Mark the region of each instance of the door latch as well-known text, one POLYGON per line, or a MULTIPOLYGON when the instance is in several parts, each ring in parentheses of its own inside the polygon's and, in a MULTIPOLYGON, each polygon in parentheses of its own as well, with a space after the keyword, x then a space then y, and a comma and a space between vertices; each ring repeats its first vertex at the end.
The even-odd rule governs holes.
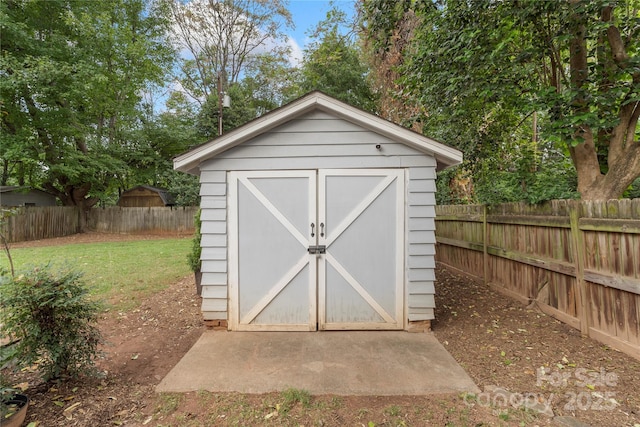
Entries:
POLYGON ((326 245, 316 245, 314 246, 309 246, 308 250, 309 254, 325 254, 326 252, 326 245))

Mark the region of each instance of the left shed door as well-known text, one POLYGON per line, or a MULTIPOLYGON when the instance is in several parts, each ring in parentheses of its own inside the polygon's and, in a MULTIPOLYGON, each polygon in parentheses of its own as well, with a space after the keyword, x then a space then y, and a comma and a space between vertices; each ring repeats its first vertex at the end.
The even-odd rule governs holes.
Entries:
POLYGON ((307 248, 317 240, 312 236, 310 224, 315 221, 316 209, 316 171, 248 171, 229 173, 230 274, 229 281, 232 302, 229 306, 231 330, 299 330, 308 331, 317 329, 316 264, 309 255, 307 248))

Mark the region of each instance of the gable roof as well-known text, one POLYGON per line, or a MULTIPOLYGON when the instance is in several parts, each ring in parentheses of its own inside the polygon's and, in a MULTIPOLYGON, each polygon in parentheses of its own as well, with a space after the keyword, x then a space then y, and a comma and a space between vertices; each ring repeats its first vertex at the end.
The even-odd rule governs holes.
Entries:
POLYGON ((434 156, 438 163, 439 170, 461 163, 463 158, 462 153, 458 150, 422 135, 416 132, 342 102, 319 91, 314 91, 243 125, 225 134, 198 146, 174 158, 174 169, 196 175, 199 175, 199 164, 216 156, 221 153, 289 121, 314 110, 323 111, 360 126, 368 130, 382 135, 394 141, 404 144, 428 155, 434 156))
POLYGON ((27 186, 0 186, 0 193, 9 193, 13 192, 28 193, 36 193, 34 192, 45 194, 47 195, 55 198, 55 196, 38 189, 27 186))

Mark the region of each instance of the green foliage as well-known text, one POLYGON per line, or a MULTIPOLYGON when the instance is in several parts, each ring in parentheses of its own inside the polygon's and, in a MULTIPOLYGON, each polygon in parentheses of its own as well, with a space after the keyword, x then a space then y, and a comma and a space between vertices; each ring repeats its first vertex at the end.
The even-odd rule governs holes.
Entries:
POLYGON ((623 195, 624 198, 634 199, 635 198, 640 198, 640 178, 637 178, 627 190, 623 195))
MULTIPOLYGON (((554 149, 573 161, 577 179, 568 174, 566 182, 575 185, 584 198, 619 197, 640 173, 638 115, 633 113, 640 106, 639 38, 635 37, 640 3, 636 0, 609 1, 536 1, 514 2, 447 0, 438 3, 405 1, 362 0, 364 34, 373 50, 372 54, 390 52, 397 42, 407 43, 395 50, 401 58, 396 59, 394 71, 400 76, 397 99, 418 103, 425 109, 422 117, 415 119, 423 124, 424 133, 461 149, 475 178, 487 172, 485 161, 495 157, 509 163, 502 165, 502 170, 525 170, 526 154, 518 159, 521 147, 509 141, 540 141, 545 148, 553 143, 554 149), (401 25, 402 19, 410 15, 416 24, 411 38, 401 25)), ((542 195, 522 194, 525 200, 540 200, 551 196, 541 185, 542 195)), ((536 181, 521 174, 511 182, 536 181)), ((517 189, 507 182, 503 182, 513 192, 504 198, 516 197, 517 189)), ((565 193, 565 189, 556 189, 550 193, 565 193)), ((560 168, 565 171, 564 161, 559 161, 560 168)), ((493 173, 492 179, 501 178, 493 173)))
POLYGON ((575 170, 570 160, 561 154, 550 150, 545 153, 536 153, 533 145, 520 142, 517 156, 512 161, 501 163, 500 158, 488 158, 481 161, 474 185, 475 199, 478 203, 489 204, 496 204, 521 201, 525 201, 531 204, 536 204, 555 199, 572 199, 579 198, 577 191, 577 178, 575 170))
POLYGON ((126 166, 121 153, 129 151, 140 119, 142 95, 162 84, 171 66, 173 52, 165 38, 168 22, 157 7, 160 3, 147 0, 114 0, 91 2, 58 0, 42 1, 0 1, 0 23, 2 27, 0 69, 3 77, 0 81, 0 96, 2 100, 1 161, 3 177, 8 182, 25 183, 56 195, 64 204, 91 207, 109 188, 114 177, 124 173, 126 166))
MULTIPOLYGON (((242 83, 232 85, 228 90, 227 93, 231 100, 231 107, 223 107, 223 133, 226 133, 236 128, 257 117, 257 109, 252 99, 252 90, 242 83)), ((196 127, 198 134, 207 139, 211 139, 219 135, 219 111, 218 98, 217 94, 211 94, 201 108, 196 120, 196 127)))
POLYGON ((187 255, 187 259, 189 266, 194 273, 200 271, 201 265, 201 258, 200 260, 202 250, 201 245, 201 210, 198 210, 194 218, 195 233, 192 242, 191 251, 187 255))
POLYGON ((94 372, 94 363, 99 354, 98 347, 102 339, 96 324, 100 305, 88 298, 88 290, 81 280, 82 274, 71 270, 62 271, 54 271, 50 265, 31 269, 13 278, 3 275, 3 282, 0 286, 4 308, 0 316, 1 336, 19 340, 16 346, 16 359, 21 366, 37 365, 44 380, 51 380, 68 376, 73 377, 94 372))
POLYGON ((361 59, 361 54, 357 44, 348 34, 344 34, 344 30, 347 26, 346 15, 336 7, 328 12, 325 20, 320 22, 313 35, 315 39, 305 51, 304 60, 300 72, 299 95, 315 90, 322 91, 349 104, 371 112, 375 111, 375 97, 367 81, 368 67, 361 59))
MULTIPOLYGON (((246 67, 243 79, 227 87, 226 94, 230 97, 231 103, 230 107, 224 107, 222 112, 223 118, 223 134, 228 132, 280 106, 292 97, 296 88, 296 74, 290 65, 287 58, 279 52, 256 55, 246 67)), ((217 92, 209 95, 196 115, 195 126, 199 136, 209 139, 219 136, 219 109, 217 92)))
POLYGON ((137 185, 149 185, 166 189, 176 197, 175 201, 178 206, 193 206, 199 204, 199 184, 196 177, 187 175, 173 170, 172 158, 187 150, 201 141, 202 137, 198 135, 195 126, 195 113, 190 109, 178 103, 175 99, 171 99, 173 109, 155 115, 151 110, 145 111, 143 123, 138 128, 130 132, 130 139, 128 144, 118 149, 118 156, 126 165, 122 170, 116 173, 109 189, 111 194, 118 194, 137 185))
POLYGON ((175 195, 175 202, 176 206, 198 206, 200 198, 200 187, 199 178, 193 175, 189 175, 172 170, 167 170, 159 177, 162 183, 162 187, 167 189, 169 193, 175 195))
POLYGON ((531 204, 536 204, 555 199, 578 199, 580 194, 576 192, 577 178, 574 167, 566 156, 551 149, 538 154, 531 143, 517 142, 518 151, 496 152, 495 156, 477 160, 473 167, 473 181, 469 180, 471 173, 464 177, 464 170, 460 167, 439 172, 436 183, 437 187, 436 198, 438 204, 461 204, 478 203, 492 205, 512 202, 525 201, 531 204), (460 190, 459 181, 469 181, 467 192, 460 190), (513 158, 509 158, 508 153, 514 153, 513 158))
POLYGON ((7 381, 2 373, 0 373, 0 420, 5 420, 15 413, 19 408, 11 404, 11 401, 15 396, 18 392, 18 390, 8 385, 7 381))

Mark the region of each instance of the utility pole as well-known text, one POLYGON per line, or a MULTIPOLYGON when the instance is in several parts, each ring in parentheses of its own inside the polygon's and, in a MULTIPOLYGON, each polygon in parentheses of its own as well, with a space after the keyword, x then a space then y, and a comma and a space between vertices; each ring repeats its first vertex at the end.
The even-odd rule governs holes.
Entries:
POLYGON ((218 101, 218 110, 219 114, 218 121, 218 134, 220 137, 223 133, 223 111, 222 88, 222 73, 218 71, 217 79, 218 101))
POLYGON ((217 82, 218 104, 218 114, 219 112, 218 121, 218 136, 221 136, 223 133, 223 109, 231 107, 231 98, 223 91, 222 82, 222 72, 218 72, 217 77, 217 82))

